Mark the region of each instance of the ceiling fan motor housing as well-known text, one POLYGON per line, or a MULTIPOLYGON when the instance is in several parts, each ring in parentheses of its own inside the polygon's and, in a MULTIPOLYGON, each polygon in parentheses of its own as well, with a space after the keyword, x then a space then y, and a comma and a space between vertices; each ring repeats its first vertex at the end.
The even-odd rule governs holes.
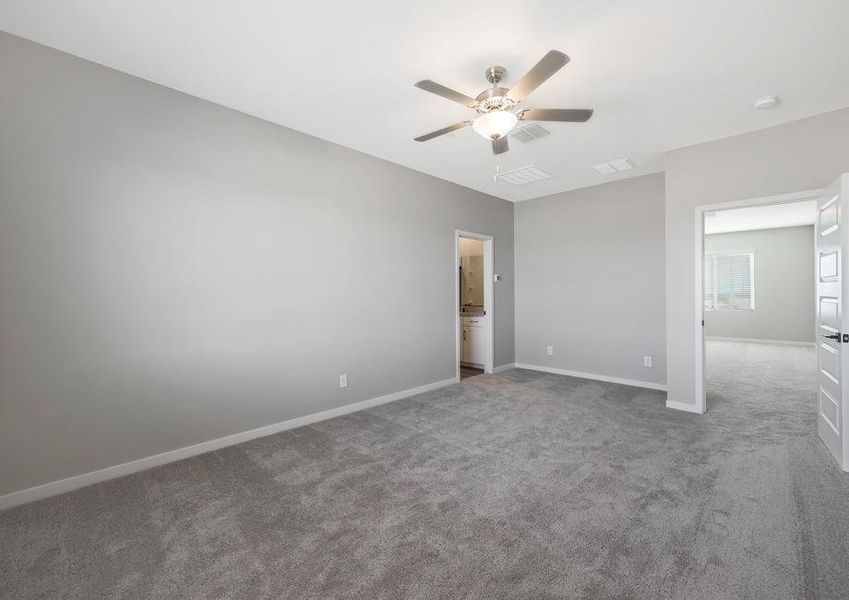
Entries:
POLYGON ((479 103, 477 109, 480 113, 485 113, 494 110, 503 110, 508 109, 514 106, 516 103, 507 97, 509 89, 501 87, 493 87, 485 90, 478 95, 476 99, 479 103))
POLYGON ((506 74, 506 70, 504 67, 495 65, 497 66, 488 67, 485 73, 486 78, 493 86, 497 86, 506 74))

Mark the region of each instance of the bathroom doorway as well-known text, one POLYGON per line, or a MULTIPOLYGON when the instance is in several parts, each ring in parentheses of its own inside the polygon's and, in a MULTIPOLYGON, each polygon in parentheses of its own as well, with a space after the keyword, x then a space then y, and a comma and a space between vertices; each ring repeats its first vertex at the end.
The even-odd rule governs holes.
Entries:
POLYGON ((456 351, 457 377, 461 380, 478 375, 492 372, 493 354, 492 316, 493 312, 493 237, 487 235, 461 231, 457 231, 455 238, 455 254, 457 329, 456 351))

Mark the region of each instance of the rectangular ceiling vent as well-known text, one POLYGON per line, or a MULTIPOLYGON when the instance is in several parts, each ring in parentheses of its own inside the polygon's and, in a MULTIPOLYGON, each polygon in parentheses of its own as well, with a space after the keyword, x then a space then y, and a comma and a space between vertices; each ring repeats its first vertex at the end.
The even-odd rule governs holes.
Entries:
POLYGON ((606 175, 632 170, 636 168, 636 164, 630 159, 626 158, 622 158, 595 166, 592 168, 601 174, 606 175))
POLYGON ((540 138, 550 135, 550 132, 537 123, 533 123, 522 127, 514 129, 510 134, 512 138, 522 143, 528 143, 540 138))
POLYGON ((552 175, 534 166, 527 166, 522 168, 517 169, 496 174, 496 181, 501 181, 520 186, 552 178, 552 175))

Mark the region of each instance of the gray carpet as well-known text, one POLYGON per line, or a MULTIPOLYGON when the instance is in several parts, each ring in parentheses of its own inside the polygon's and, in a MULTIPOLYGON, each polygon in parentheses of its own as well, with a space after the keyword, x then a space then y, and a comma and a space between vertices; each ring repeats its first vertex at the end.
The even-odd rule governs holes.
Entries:
POLYGON ((849 477, 838 470, 816 437, 813 349, 718 342, 709 346, 709 415, 699 416, 664 409, 663 393, 521 370, 477 377, 431 393, 255 441, 0 513, 0 594, 4 598, 590 598, 849 598, 849 477))

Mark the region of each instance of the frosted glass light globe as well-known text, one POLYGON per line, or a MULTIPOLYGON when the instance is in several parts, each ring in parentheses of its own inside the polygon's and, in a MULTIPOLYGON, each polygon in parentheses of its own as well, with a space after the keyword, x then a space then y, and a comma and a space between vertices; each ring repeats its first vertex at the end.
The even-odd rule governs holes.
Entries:
POLYGON ((473 128, 478 134, 487 139, 497 139, 506 135, 516 124, 518 120, 517 116, 512 112, 501 110, 493 110, 482 115, 475 119, 473 123, 473 128))

